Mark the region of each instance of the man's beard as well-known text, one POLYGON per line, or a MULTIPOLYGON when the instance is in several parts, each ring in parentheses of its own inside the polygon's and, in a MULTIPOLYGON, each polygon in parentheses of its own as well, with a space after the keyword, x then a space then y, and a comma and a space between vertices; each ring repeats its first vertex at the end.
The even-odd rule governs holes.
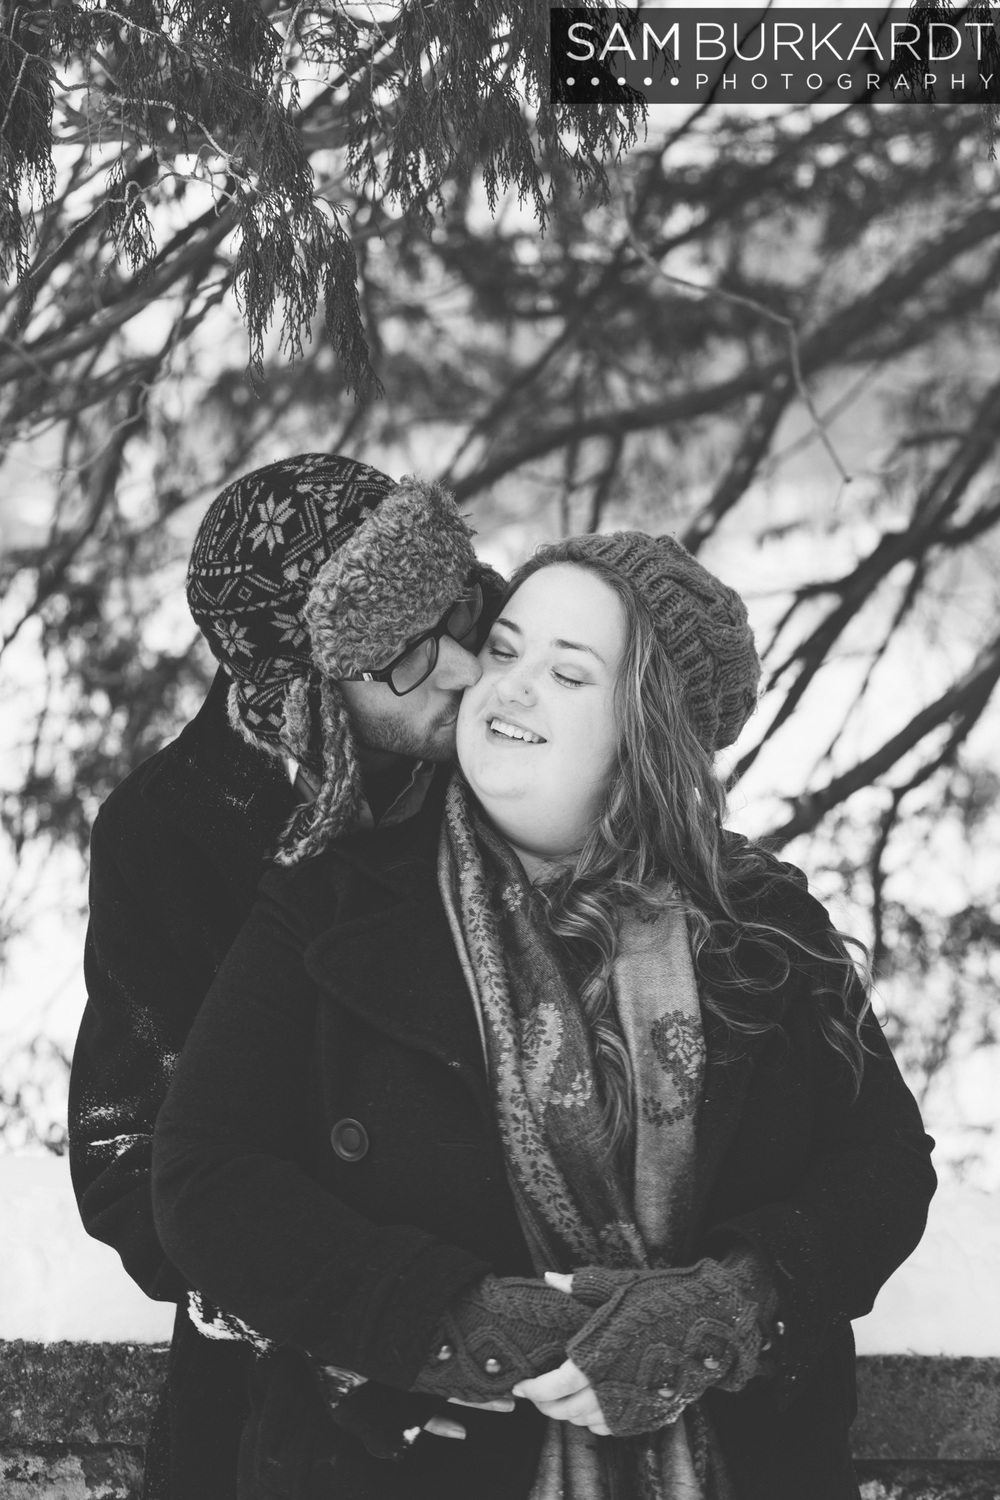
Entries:
POLYGON ((420 760, 447 762, 455 758, 454 722, 461 700, 461 693, 456 693, 453 705, 445 709, 428 725, 414 726, 389 714, 370 711, 366 713, 362 724, 355 723, 358 740, 362 747, 371 751, 389 753, 420 760), (451 732, 448 736, 440 733, 446 725, 451 725, 451 732))

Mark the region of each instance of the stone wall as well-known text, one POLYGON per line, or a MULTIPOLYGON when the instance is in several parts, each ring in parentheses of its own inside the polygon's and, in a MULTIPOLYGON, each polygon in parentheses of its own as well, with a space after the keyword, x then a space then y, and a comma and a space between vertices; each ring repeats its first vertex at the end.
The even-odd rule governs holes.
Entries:
MULTIPOLYGON (((36 1344, 0 1341, 0 1500, 138 1500, 145 1426, 165 1367, 166 1350, 163 1346, 74 1343, 36 1344)), ((869 1356, 859 1359, 859 1416, 852 1433, 864 1500, 1000 1500, 1000 1359, 869 1356)))

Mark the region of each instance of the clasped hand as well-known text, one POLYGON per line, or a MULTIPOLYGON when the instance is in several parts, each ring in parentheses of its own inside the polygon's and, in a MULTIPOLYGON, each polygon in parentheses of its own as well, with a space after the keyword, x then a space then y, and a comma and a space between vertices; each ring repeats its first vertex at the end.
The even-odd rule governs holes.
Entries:
POLYGON ((655 1431, 671 1423, 712 1384, 736 1391, 755 1375, 762 1343, 759 1301, 734 1268, 706 1258, 691 1266, 640 1270, 586 1267, 569 1274, 546 1272, 545 1285, 516 1278, 486 1278, 446 1315, 445 1337, 423 1370, 417 1388, 471 1404, 487 1401, 495 1409, 511 1409, 509 1394, 532 1401, 547 1417, 585 1427, 597 1435, 629 1436, 655 1431), (564 1359, 556 1368, 545 1368, 555 1357, 564 1359))
MULTIPOLYGON (((611 1431, 605 1420, 596 1394, 588 1378, 571 1358, 556 1369, 533 1378, 521 1381, 513 1388, 513 1396, 531 1400, 545 1416, 586 1427, 596 1435, 609 1436, 611 1431)), ((549 1285, 572 1295, 572 1275, 546 1271, 545 1280, 549 1285)))
POLYGON ((763 1341, 758 1300, 748 1293, 732 1269, 708 1258, 690 1267, 637 1271, 614 1271, 591 1267, 569 1276, 546 1272, 546 1283, 597 1310, 566 1342, 567 1361, 557 1369, 514 1384, 513 1394, 532 1400, 547 1416, 585 1426, 598 1435, 630 1436, 656 1430, 677 1420, 685 1408, 713 1384, 730 1391, 739 1389, 756 1374, 763 1341))
MULTIPOLYGON (((449 1398, 450 1404, 500 1412, 514 1410, 514 1397, 531 1400, 545 1416, 588 1428, 597 1435, 607 1436, 611 1433, 604 1419, 597 1396, 588 1378, 572 1360, 568 1359, 557 1368, 537 1376, 519 1381, 512 1389, 512 1398, 503 1398, 488 1402, 468 1402, 456 1397, 449 1398)), ((572 1275, 546 1271, 545 1280, 551 1287, 572 1295, 572 1275)), ((444 1436, 464 1436, 464 1432, 445 1431, 446 1423, 433 1418, 426 1429, 444 1436)))

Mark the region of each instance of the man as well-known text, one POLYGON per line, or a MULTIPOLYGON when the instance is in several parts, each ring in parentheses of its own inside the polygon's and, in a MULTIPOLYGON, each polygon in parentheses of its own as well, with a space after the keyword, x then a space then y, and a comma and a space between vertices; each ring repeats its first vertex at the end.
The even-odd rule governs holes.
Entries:
MULTIPOLYGON (((235 1495, 237 1453, 252 1346, 232 1339, 229 1321, 205 1307, 166 1258, 156 1238, 149 1197, 152 1130, 179 1052, 213 977, 254 901, 259 874, 271 859, 308 854, 318 834, 420 817, 437 768, 451 761, 459 696, 481 673, 474 655, 483 625, 483 597, 497 595, 500 579, 476 563, 469 531, 446 492, 410 479, 398 484, 373 468, 342 457, 309 453, 256 470, 227 488, 211 506, 198 532, 188 576, 188 603, 220 666, 202 709, 176 740, 135 770, 107 799, 94 825, 91 853, 91 918, 85 957, 88 998, 74 1057, 70 1094, 70 1159, 81 1216, 89 1233, 115 1247, 130 1275, 149 1296, 178 1303, 168 1374, 147 1447, 144 1500, 221 1500, 235 1495)), ((415 1407, 399 1408, 397 1427, 410 1426, 415 1407)))

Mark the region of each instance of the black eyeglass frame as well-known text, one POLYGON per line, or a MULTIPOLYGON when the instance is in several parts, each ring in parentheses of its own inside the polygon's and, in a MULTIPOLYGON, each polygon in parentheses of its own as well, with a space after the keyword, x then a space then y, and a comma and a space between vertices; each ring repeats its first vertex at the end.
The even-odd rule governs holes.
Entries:
POLYGON ((431 676, 437 665, 440 640, 446 634, 459 643, 474 631, 482 616, 485 600, 482 581, 478 574, 473 574, 468 581, 466 591, 452 602, 434 626, 410 639, 399 653, 385 667, 346 675, 341 681, 385 682, 395 696, 404 697, 421 685, 431 676), (428 660, 427 668, 417 680, 403 689, 397 688, 391 676, 410 654, 427 641, 432 642, 433 648, 428 660), (448 627, 449 618, 461 603, 472 603, 472 616, 469 624, 461 637, 452 635, 448 627))

